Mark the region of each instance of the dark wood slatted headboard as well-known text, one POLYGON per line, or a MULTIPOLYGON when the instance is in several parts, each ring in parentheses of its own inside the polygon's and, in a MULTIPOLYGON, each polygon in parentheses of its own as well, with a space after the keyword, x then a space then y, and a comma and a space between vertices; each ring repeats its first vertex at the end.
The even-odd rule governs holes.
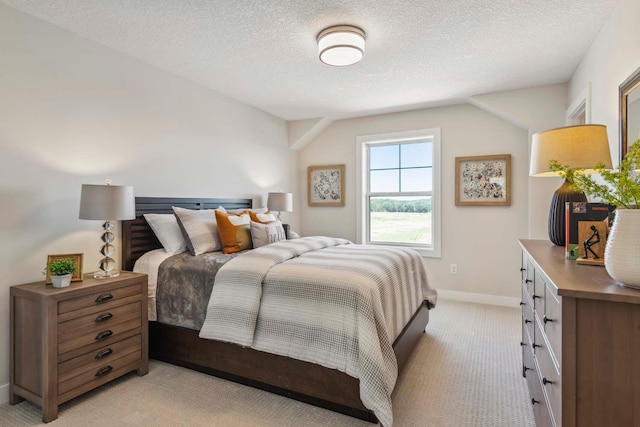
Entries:
POLYGON ((230 209, 252 208, 252 199, 223 199, 201 198, 170 198, 136 197, 135 201, 136 213, 136 220, 122 221, 122 269, 132 271, 135 261, 146 252, 163 247, 142 215, 148 213, 173 214, 172 205, 188 209, 214 209, 220 206, 230 209))

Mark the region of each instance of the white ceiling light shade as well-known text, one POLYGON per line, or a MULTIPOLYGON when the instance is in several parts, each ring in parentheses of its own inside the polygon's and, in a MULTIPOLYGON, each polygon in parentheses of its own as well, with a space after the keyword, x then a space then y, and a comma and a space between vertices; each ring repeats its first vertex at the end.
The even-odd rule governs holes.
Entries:
POLYGON ((344 25, 328 27, 320 32, 317 37, 319 53, 319 58, 323 63, 334 66, 345 66, 354 64, 358 62, 363 58, 365 45, 365 34, 363 30, 354 26, 344 25))

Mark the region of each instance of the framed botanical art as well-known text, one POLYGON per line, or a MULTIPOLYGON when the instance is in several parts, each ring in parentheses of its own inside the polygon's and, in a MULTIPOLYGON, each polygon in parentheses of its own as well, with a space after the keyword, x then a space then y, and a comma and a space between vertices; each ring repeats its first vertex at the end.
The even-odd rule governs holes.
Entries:
POLYGON ((345 165, 328 165, 324 166, 308 166, 308 206, 345 206, 345 165))
POLYGON ((511 190, 510 167, 511 158, 510 154, 498 155, 459 157, 455 157, 455 206, 508 206, 511 202, 511 190))
MULTIPOLYGON (((75 254, 60 254, 48 255, 47 260, 47 266, 53 261, 65 259, 71 259, 75 261, 76 269, 73 274, 71 280, 72 282, 79 281, 83 281, 83 275, 82 271, 83 265, 83 253, 77 253, 75 254)), ((45 281, 47 285, 52 283, 50 273, 47 267, 46 271, 46 277, 45 281)))

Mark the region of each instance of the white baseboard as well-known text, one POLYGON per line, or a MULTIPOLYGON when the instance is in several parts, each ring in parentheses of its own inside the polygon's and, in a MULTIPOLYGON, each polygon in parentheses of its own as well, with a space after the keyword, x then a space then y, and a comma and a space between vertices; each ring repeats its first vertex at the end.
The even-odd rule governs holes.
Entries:
POLYGON ((8 402, 9 400, 9 392, 10 386, 8 382, 7 384, 1 385, 0 386, 0 404, 4 404, 8 402))
POLYGON ((484 294, 473 293, 445 290, 437 290, 439 299, 449 300, 478 303, 482 304, 503 306, 510 307, 520 307, 520 298, 508 297, 484 294))

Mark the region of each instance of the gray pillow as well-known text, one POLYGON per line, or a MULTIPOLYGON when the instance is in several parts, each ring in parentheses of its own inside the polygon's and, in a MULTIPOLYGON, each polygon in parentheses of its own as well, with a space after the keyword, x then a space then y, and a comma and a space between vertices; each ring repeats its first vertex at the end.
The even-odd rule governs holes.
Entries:
POLYGON ((250 224, 253 247, 257 248, 265 245, 283 240, 286 240, 286 236, 285 231, 280 221, 277 220, 266 224, 262 224, 257 222, 251 221, 250 224))
POLYGON ((194 210, 177 207, 172 207, 185 238, 189 252, 194 255, 221 250, 222 247, 220 242, 214 210, 194 210))

